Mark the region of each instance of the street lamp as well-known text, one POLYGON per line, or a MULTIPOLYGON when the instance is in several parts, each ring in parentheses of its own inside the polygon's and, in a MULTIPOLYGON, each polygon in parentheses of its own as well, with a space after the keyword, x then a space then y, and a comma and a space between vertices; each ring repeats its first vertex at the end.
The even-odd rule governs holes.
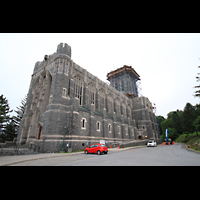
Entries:
POLYGON ((62 147, 62 151, 64 151, 64 143, 66 130, 67 126, 65 124, 64 129, 64 134, 62 147))

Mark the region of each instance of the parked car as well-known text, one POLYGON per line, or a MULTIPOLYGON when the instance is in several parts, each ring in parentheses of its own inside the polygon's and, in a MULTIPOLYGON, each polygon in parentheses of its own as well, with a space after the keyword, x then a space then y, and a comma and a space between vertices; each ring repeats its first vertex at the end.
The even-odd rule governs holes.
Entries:
POLYGON ((108 149, 107 148, 104 144, 96 143, 94 144, 92 144, 92 145, 88 147, 84 150, 85 154, 92 153, 97 153, 99 155, 103 153, 106 154, 108 153, 108 149))
POLYGON ((147 144, 147 147, 153 147, 151 146, 156 147, 157 145, 157 144, 155 140, 149 140, 147 144))

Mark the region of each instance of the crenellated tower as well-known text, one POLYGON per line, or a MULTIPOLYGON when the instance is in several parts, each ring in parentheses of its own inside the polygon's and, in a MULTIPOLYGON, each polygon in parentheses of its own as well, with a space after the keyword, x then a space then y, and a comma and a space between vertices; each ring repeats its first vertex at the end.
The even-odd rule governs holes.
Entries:
POLYGON ((57 54, 65 54, 71 58, 71 46, 66 43, 60 43, 57 47, 57 54))

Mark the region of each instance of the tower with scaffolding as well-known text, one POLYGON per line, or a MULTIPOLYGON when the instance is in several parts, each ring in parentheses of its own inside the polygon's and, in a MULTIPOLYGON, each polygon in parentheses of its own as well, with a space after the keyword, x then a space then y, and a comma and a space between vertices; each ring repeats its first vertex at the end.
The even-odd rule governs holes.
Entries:
POLYGON ((117 90, 121 92, 125 95, 130 98, 138 97, 139 96, 138 87, 137 81, 140 81, 140 77, 138 73, 130 66, 124 65, 124 66, 108 73, 107 76, 107 80, 110 81, 110 85, 116 89, 117 90))

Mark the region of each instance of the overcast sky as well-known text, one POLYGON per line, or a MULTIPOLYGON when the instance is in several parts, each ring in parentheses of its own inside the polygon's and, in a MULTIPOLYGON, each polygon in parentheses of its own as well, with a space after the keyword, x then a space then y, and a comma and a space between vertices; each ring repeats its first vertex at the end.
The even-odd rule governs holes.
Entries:
POLYGON ((81 34, 79 33, 60 33, 62 34, 49 33, 37 34, 39 33, 27 34, 0 33, 0 94, 3 94, 9 101, 11 109, 14 109, 21 104, 21 101, 28 92, 29 86, 35 63, 44 59, 44 55, 48 55, 56 52, 57 46, 60 42, 70 44, 72 51, 72 60, 80 66, 84 68, 102 80, 106 82, 106 77, 107 73, 124 65, 131 65, 141 77, 142 95, 148 97, 150 101, 156 103, 157 109, 157 114, 166 117, 168 112, 178 110, 183 110, 187 102, 195 105, 200 99, 193 96, 195 91, 194 87, 197 83, 195 77, 200 70, 198 67, 200 64, 200 33, 187 34, 169 33, 155 33, 145 34, 137 33, 98 33, 81 34))

